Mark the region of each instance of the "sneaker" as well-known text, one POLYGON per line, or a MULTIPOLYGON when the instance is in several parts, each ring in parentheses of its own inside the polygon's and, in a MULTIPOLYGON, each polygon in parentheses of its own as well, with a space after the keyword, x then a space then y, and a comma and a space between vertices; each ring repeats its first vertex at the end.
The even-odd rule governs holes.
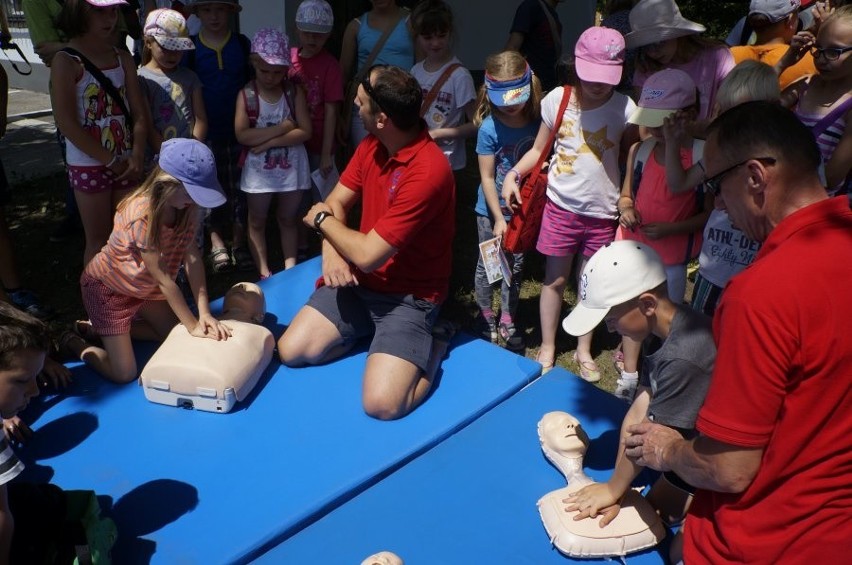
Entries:
POLYGON ((480 329, 479 334, 481 338, 492 343, 498 343, 498 333, 496 321, 493 319, 487 319, 480 316, 480 329))
POLYGON ((506 349, 513 351, 519 351, 525 349, 525 344, 522 335, 516 329, 513 323, 509 322, 510 323, 501 323, 499 330, 500 335, 505 342, 506 349))
POLYGON ((628 403, 632 403, 638 387, 638 379, 634 378, 625 378, 621 377, 617 379, 617 383, 614 395, 628 403))
POLYGON ((22 289, 8 293, 10 300, 16 307, 41 320, 46 320, 51 318, 55 315, 55 311, 48 306, 39 304, 38 298, 33 292, 26 289, 22 289))
POLYGON ((70 216, 66 216, 55 230, 49 235, 49 242, 58 243, 64 242, 82 232, 82 227, 78 219, 70 216))

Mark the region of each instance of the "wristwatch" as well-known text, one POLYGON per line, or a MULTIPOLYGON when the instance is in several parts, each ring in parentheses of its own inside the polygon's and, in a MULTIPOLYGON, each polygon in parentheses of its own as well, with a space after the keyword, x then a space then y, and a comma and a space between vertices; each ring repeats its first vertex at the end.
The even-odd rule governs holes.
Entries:
POLYGON ((334 215, 330 212, 326 211, 321 211, 316 214, 313 221, 314 229, 319 235, 323 235, 320 227, 323 221, 328 217, 334 215))

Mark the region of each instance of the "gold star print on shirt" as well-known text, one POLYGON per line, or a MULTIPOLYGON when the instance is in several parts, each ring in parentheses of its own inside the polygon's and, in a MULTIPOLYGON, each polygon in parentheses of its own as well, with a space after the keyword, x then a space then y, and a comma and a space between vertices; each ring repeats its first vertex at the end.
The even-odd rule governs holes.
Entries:
POLYGON ((586 130, 582 130, 582 132, 585 142, 578 150, 578 154, 591 153, 595 155, 599 161, 602 160, 603 154, 608 150, 615 146, 607 137, 607 126, 605 125, 598 130, 594 132, 586 130))
POLYGON ((566 153, 560 148, 557 152, 556 166, 557 174, 574 174, 574 169, 573 165, 579 156, 575 155, 570 155, 566 153))

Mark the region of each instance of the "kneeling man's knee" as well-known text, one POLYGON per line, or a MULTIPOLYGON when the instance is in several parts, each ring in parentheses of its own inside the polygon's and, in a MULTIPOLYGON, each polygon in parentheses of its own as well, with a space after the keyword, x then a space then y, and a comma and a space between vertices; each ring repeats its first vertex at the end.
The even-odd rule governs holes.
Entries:
POLYGON ((394 399, 375 393, 371 394, 365 391, 363 398, 363 406, 364 410, 367 415, 380 420, 393 420, 401 418, 407 414, 407 410, 402 402, 398 402, 394 399))

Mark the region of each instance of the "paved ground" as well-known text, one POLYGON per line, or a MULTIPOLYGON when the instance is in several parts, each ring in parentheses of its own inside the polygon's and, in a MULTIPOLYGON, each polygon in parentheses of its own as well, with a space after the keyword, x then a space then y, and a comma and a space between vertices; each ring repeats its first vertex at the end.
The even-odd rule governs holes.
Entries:
POLYGON ((49 97, 43 93, 21 90, 10 90, 9 94, 7 134, 0 142, 0 154, 10 183, 15 184, 16 180, 49 175, 64 169, 61 154, 55 139, 55 131, 49 97))

